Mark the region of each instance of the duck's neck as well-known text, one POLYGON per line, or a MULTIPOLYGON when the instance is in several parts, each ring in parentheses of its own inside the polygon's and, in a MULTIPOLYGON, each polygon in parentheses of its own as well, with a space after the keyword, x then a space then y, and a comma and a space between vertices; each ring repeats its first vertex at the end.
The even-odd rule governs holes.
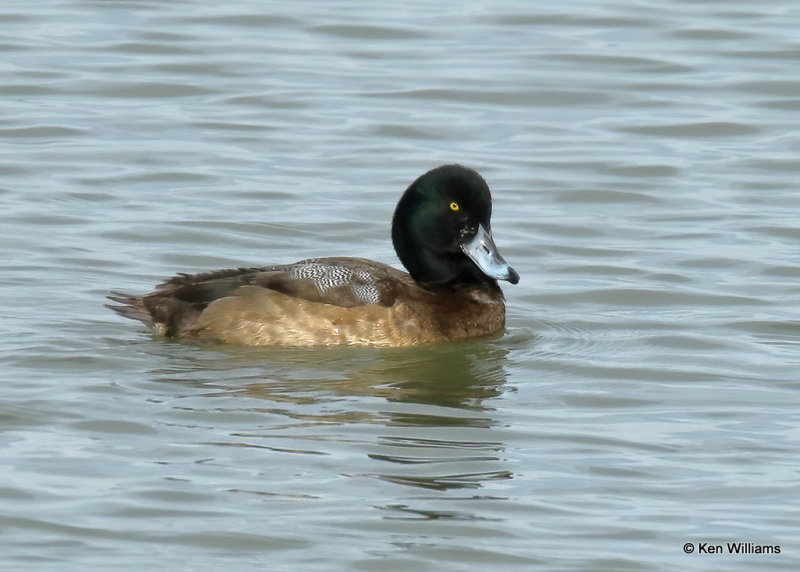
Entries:
POLYGON ((417 282, 424 288, 433 293, 453 297, 465 296, 477 300, 505 300, 502 291, 496 280, 490 278, 480 273, 479 277, 473 276, 458 278, 443 283, 423 282, 417 282))

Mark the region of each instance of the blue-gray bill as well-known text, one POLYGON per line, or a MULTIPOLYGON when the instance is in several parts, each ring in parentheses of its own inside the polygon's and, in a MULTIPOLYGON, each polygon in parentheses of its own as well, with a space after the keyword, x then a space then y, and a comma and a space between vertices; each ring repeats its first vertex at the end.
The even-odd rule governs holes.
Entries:
POLYGON ((508 281, 512 284, 517 284, 519 280, 519 276, 517 272, 507 264, 498 251, 490 232, 485 229, 482 225, 479 225, 478 230, 474 238, 468 242, 461 244, 461 249, 479 268, 486 275, 497 280, 504 280, 508 281))

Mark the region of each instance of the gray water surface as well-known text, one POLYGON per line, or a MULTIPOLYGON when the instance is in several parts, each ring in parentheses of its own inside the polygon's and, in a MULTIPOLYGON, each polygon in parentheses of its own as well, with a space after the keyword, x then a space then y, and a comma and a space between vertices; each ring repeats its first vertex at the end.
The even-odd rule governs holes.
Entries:
POLYGON ((0 430, 0 564, 8 570, 624 570, 798 570, 800 331, 800 131, 800 7, 796 2, 572 2, 555 5, 517 1, 376 4, 362 1, 269 3, 241 0, 222 3, 54 0, 2 4, 0 40, 0 296, 0 430), (507 333, 498 339, 411 350, 239 348, 163 341, 102 307, 109 289, 141 293, 175 272, 288 262, 312 256, 354 255, 397 264, 388 235, 390 217, 401 192, 419 173, 448 161, 479 169, 494 191, 494 239, 523 280, 504 287, 508 303, 507 333), (780 546, 780 554, 727 554, 727 542, 780 546), (700 544, 723 545, 724 554, 704 554, 700 544))

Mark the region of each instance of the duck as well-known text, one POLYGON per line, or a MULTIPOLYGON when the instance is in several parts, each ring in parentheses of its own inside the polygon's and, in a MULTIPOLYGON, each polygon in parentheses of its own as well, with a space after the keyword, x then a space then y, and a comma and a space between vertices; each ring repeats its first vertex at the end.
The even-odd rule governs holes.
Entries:
POLYGON ((353 257, 311 258, 288 264, 218 270, 196 274, 180 273, 156 286, 153 292, 139 296, 112 291, 107 298, 117 304, 107 306, 123 317, 138 320, 148 326, 154 334, 177 340, 203 340, 249 346, 356 346, 399 347, 452 342, 495 335, 505 329, 505 299, 497 280, 517 284, 520 276, 500 255, 491 232, 492 199, 488 184, 476 170, 455 163, 436 167, 420 176, 402 193, 391 222, 391 239, 397 255, 407 272, 373 260, 353 257))

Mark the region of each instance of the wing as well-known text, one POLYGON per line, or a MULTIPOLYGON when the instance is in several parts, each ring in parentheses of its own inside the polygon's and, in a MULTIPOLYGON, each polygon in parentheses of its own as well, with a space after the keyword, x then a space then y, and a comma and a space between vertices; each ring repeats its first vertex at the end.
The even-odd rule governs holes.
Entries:
POLYGON ((280 292, 287 295, 321 303, 344 307, 372 305, 391 306, 394 302, 397 292, 396 284, 399 275, 404 274, 388 266, 364 259, 328 258, 330 259, 309 259, 290 265, 281 271, 264 273, 258 276, 252 284, 280 292))
POLYGON ((240 286, 257 286, 311 301, 345 307, 350 307, 376 304, 391 307, 397 294, 396 281, 406 282, 407 274, 383 264, 360 258, 324 258, 303 260, 292 264, 257 268, 242 268, 195 275, 179 275, 158 286, 153 296, 169 295, 184 301, 197 304, 206 304, 220 298, 232 295, 240 286))

